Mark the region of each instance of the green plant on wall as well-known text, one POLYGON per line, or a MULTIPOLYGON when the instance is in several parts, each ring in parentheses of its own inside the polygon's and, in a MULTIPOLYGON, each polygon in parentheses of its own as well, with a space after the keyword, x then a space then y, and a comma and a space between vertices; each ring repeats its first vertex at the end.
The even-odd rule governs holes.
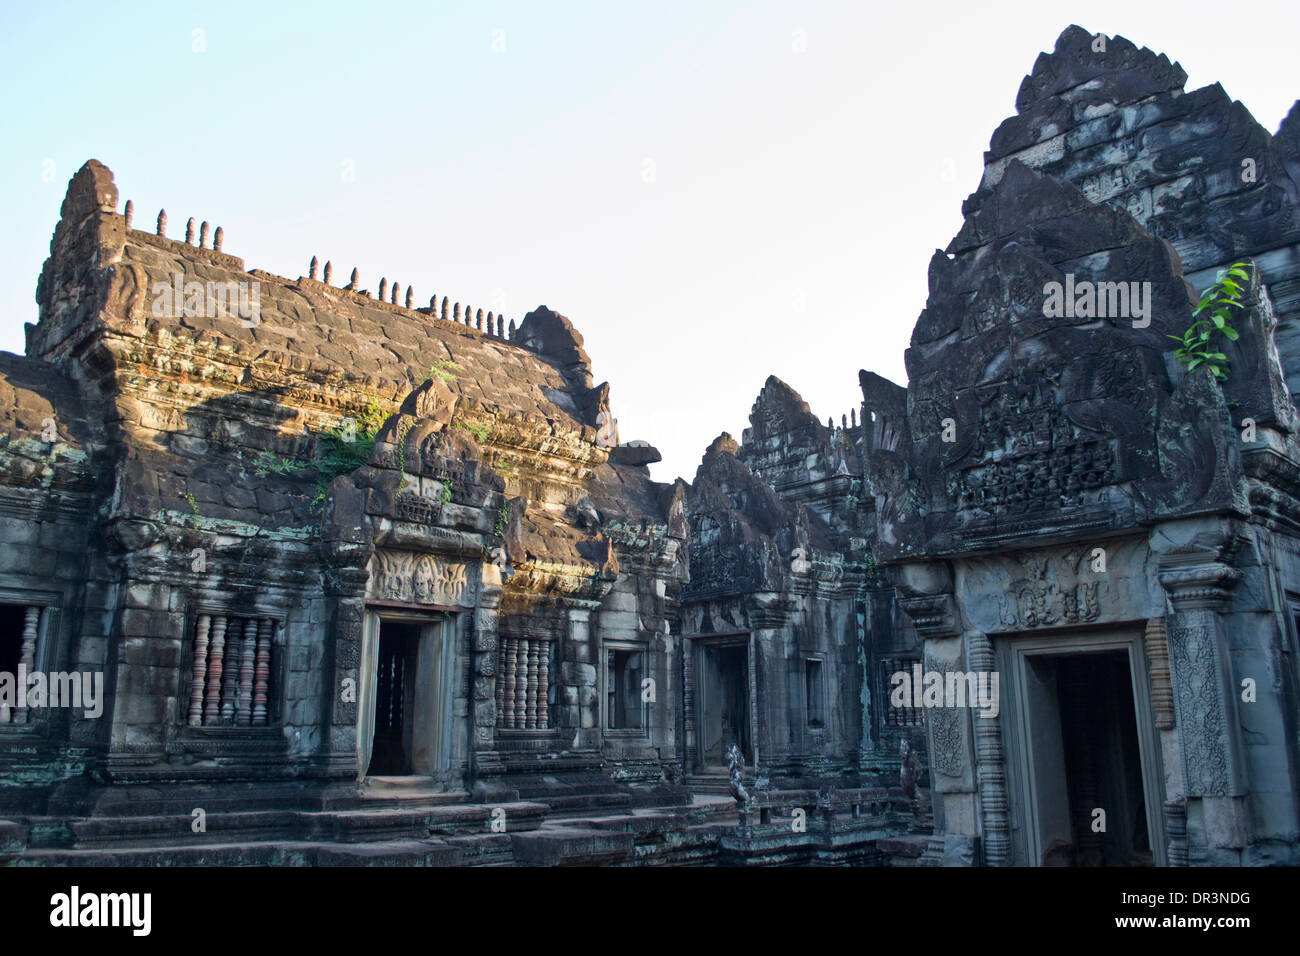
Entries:
POLYGON ((1230 341, 1236 341, 1240 334, 1229 324, 1233 310, 1242 308, 1241 297, 1250 280, 1247 263, 1237 262, 1217 274, 1216 281, 1205 290, 1193 311, 1194 323, 1180 336, 1168 335, 1180 344, 1174 353, 1179 362, 1190 372, 1204 364, 1220 382, 1227 380, 1228 358, 1214 343, 1215 334, 1221 334, 1230 341))
POLYGON ((456 373, 463 372, 463 368, 452 360, 443 359, 432 364, 429 373, 429 378, 438 380, 447 385, 455 381, 457 377, 456 373))
POLYGON ((192 510, 191 525, 196 531, 199 527, 199 520, 201 514, 194 497, 192 493, 186 492, 181 496, 186 500, 192 510))

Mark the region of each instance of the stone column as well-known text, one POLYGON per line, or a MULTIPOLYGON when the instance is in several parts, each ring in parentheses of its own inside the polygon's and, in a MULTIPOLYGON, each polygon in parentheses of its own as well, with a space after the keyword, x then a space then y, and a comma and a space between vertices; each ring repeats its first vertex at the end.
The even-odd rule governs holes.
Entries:
MULTIPOLYGON (((977 775, 984 835, 983 852, 986 865, 999 866, 1007 863, 1010 853, 1007 785, 1000 717, 975 714, 973 718, 975 729, 977 752, 977 775)), ((995 654, 990 640, 983 632, 971 631, 966 634, 969 666, 972 672, 992 674, 996 669, 995 654)))
POLYGON ((751 629, 749 644, 749 676, 751 691, 751 737, 753 752, 753 773, 756 778, 764 775, 763 764, 765 758, 768 764, 783 757, 789 759, 789 746, 783 740, 784 754, 773 738, 771 706, 770 698, 774 690, 770 685, 768 671, 784 644, 783 634, 795 605, 793 600, 779 592, 757 592, 751 596, 746 616, 751 629))
POLYGON ((1202 838, 1208 847, 1241 848, 1248 840, 1244 758, 1231 669, 1221 615, 1241 572, 1221 560, 1218 550, 1184 549, 1159 556, 1158 577, 1168 597, 1173 613, 1165 619, 1175 718, 1186 783, 1189 852, 1202 838))
MULTIPOLYGON (((984 821, 977 814, 975 766, 968 713, 956 708, 936 707, 925 711, 928 752, 936 834, 924 862, 947 865, 970 866, 979 863, 979 840, 984 821)), ((924 642, 924 669, 942 671, 961 669, 964 649, 958 624, 951 571, 944 564, 900 565, 897 572, 900 583, 900 604, 924 642)), ((995 780, 1001 769, 1000 738, 988 738, 986 729, 980 767, 986 779, 995 780)), ((990 859, 995 864, 1006 859, 999 843, 990 859)), ((984 654, 977 637, 974 641, 976 654, 984 654)), ((990 660, 980 657, 980 666, 992 667, 990 660)))

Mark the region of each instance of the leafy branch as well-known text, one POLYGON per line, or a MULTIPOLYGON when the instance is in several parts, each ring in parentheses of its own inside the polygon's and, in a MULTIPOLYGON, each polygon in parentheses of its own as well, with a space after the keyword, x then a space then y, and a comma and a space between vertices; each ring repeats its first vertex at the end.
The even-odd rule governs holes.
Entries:
POLYGON ((1241 300, 1244 289, 1250 282, 1247 262, 1238 262, 1218 272, 1215 282, 1205 290, 1193 311, 1193 317, 1197 320, 1180 336, 1172 335, 1168 336, 1181 344, 1174 352, 1176 358, 1189 372, 1204 364, 1219 382, 1227 380, 1228 358, 1212 341, 1215 334, 1220 333, 1230 341, 1236 341, 1240 335, 1229 323, 1233 309, 1243 309, 1241 300))

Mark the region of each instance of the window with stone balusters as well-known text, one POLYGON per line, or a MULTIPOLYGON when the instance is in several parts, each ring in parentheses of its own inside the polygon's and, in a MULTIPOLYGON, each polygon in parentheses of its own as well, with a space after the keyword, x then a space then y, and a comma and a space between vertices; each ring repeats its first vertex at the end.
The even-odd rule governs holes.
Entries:
POLYGON ((266 726, 274 722, 274 662, 277 622, 271 618, 202 612, 194 620, 189 685, 186 701, 186 723, 193 728, 229 728, 266 726))
POLYGON ((890 658, 881 660, 881 673, 880 698, 884 703, 884 726, 889 727, 924 727, 924 709, 907 704, 902 706, 894 706, 892 701, 895 684, 894 675, 899 673, 912 674, 913 665, 919 662, 917 658, 890 658))
POLYGON ((46 609, 40 605, 4 602, 0 606, 0 675, 9 675, 7 679, 14 690, 12 697, 0 697, 0 725, 28 725, 35 722, 35 713, 26 706, 26 696, 17 692, 20 688, 25 691, 27 683, 25 676, 37 670, 41 655, 41 621, 46 609))
POLYGON ((496 695, 498 727, 507 730, 538 730, 550 728, 550 706, 554 701, 552 690, 552 677, 556 670, 556 643, 548 640, 503 638, 499 643, 496 695))

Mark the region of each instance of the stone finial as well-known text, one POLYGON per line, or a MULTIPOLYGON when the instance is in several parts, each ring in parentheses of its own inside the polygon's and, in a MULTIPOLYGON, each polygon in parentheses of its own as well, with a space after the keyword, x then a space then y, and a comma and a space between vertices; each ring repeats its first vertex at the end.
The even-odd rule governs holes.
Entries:
POLYGON ((323 278, 323 282, 328 285, 331 281, 332 275, 332 261, 327 261, 324 267, 323 278))
POLYGON ((408 286, 406 290, 405 299, 405 306, 407 309, 411 309, 413 304, 413 290, 411 286, 408 286))
POLYGON ((195 221, 193 217, 190 217, 187 222, 184 240, 187 245, 192 245, 194 240, 195 226, 195 221))
POLYGON ((209 225, 207 221, 203 221, 200 226, 199 237, 199 248, 206 248, 209 230, 209 225))
POLYGON ((430 315, 436 316, 437 306, 436 304, 437 298, 436 294, 430 297, 429 305, 430 315))
POLYGON ((131 200, 127 200, 124 209, 124 216, 126 228, 130 229, 133 216, 133 203, 131 200))
POLYGON ((459 302, 455 302, 453 308, 453 321, 457 323, 461 322, 461 310, 459 302))
POLYGON ((514 341, 516 334, 516 327, 515 322, 512 318, 509 323, 508 330, 508 334, 509 340, 514 341))
POLYGON ((215 230, 213 236, 213 250, 219 252, 222 250, 223 240, 223 228, 219 226, 215 230))
POLYGON ((317 278, 318 264, 318 260, 316 256, 313 256, 310 261, 309 266, 309 279, 316 280, 317 278))
POLYGON ((857 422, 856 409, 851 409, 850 414, 850 425, 853 429, 857 427, 857 422))
POLYGON ((445 295, 442 300, 440 317, 443 321, 448 320, 448 300, 445 295))
POLYGON ((481 308, 477 310, 476 319, 476 329, 479 331, 483 331, 484 321, 484 314, 481 308))
POLYGON ((354 267, 351 272, 349 284, 344 288, 351 290, 355 290, 358 282, 358 270, 354 267))
POLYGON ((386 277, 381 277, 378 289, 378 300, 382 302, 385 298, 387 287, 387 282, 386 277))
POLYGON ((165 236, 167 220, 165 209, 160 209, 157 219, 156 226, 156 234, 159 236, 165 236))
POLYGON ((841 428, 846 430, 848 426, 847 416, 843 415, 841 417, 841 428))
POLYGON ((828 429, 832 431, 834 430, 833 416, 828 416, 827 425, 828 429))
POLYGON ((498 338, 504 338, 505 333, 504 330, 504 320, 502 316, 497 316, 496 334, 498 338))
POLYGON ((395 305, 397 304, 399 295, 400 284, 394 281, 391 291, 390 303, 395 305))

